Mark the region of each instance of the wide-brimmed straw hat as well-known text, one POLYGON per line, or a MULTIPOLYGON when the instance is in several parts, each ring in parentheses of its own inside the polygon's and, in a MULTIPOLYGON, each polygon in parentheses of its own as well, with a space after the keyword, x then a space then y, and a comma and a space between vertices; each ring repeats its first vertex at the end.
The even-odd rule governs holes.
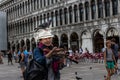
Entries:
POLYGON ((49 38, 54 36, 51 32, 50 30, 41 30, 38 34, 38 39, 42 39, 49 38))

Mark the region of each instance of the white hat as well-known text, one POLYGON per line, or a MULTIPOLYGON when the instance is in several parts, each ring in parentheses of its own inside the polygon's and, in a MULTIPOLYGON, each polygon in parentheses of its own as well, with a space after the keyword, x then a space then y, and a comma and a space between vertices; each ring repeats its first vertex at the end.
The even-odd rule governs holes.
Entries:
POLYGON ((38 39, 42 39, 47 38, 55 36, 54 35, 53 36, 50 30, 41 30, 38 34, 38 39))

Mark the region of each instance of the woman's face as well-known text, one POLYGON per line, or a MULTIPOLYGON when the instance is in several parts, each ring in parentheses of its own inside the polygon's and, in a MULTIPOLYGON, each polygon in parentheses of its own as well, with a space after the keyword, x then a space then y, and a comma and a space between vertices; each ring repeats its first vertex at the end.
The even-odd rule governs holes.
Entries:
POLYGON ((110 41, 107 45, 107 47, 111 47, 111 43, 110 41))
POLYGON ((40 41, 47 46, 50 46, 52 43, 52 38, 51 37, 49 38, 45 38, 40 41))

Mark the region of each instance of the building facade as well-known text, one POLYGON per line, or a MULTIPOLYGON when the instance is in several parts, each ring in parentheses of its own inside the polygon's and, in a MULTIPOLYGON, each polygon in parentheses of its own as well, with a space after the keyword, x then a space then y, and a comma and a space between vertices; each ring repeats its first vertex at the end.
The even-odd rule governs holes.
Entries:
POLYGON ((52 24, 51 24, 50 28, 53 34, 55 35, 53 39, 53 44, 59 46, 64 46, 68 48, 77 49, 81 48, 82 46, 83 50, 88 47, 89 52, 93 53, 94 52, 100 52, 103 47, 105 47, 105 41, 108 39, 115 38, 117 41, 117 43, 120 43, 120 33, 119 35, 120 29, 120 0, 7 0, 0 3, 0 10, 3 11, 7 12, 8 18, 8 27, 7 25, 8 31, 8 49, 17 50, 25 45, 26 45, 28 50, 33 50, 37 43, 38 37, 39 32, 36 33, 34 30, 37 26, 51 19, 53 20, 52 24))

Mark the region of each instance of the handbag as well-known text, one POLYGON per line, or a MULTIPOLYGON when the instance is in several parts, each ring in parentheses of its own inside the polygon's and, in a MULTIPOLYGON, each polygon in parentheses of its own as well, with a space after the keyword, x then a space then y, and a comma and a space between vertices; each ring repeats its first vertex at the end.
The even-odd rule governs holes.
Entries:
MULTIPOLYGON (((47 69, 45 65, 41 65, 39 62, 34 59, 34 55, 33 54, 33 59, 31 60, 26 68, 26 69, 23 74, 24 78, 24 80, 47 80, 47 69)), ((39 50, 41 50, 40 47, 39 50)))

